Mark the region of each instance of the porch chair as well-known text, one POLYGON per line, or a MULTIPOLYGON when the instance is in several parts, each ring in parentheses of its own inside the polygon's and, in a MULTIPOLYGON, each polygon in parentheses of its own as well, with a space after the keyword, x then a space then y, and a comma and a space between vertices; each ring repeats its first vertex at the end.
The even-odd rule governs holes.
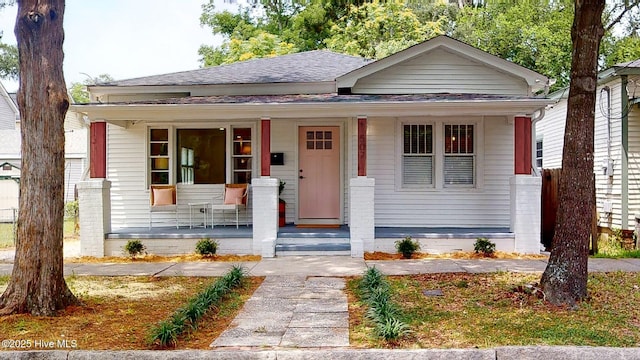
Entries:
POLYGON ((214 197, 211 207, 211 222, 213 227, 215 223, 215 210, 219 210, 222 212, 223 224, 226 222, 225 213, 226 210, 235 210, 235 218, 236 228, 239 228, 239 210, 244 208, 247 227, 248 223, 247 204, 249 195, 249 188, 248 184, 225 184, 224 191, 221 198, 219 197, 214 197))
POLYGON ((150 190, 149 226, 150 230, 152 227, 152 217, 153 213, 164 212, 171 212, 175 214, 176 228, 178 228, 178 216, 177 193, 176 185, 151 185, 150 190))

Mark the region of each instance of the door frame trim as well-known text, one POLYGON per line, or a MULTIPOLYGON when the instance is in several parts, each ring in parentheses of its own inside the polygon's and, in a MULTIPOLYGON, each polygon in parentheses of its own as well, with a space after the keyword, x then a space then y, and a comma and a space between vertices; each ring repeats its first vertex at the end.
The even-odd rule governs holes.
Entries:
POLYGON ((345 127, 346 120, 323 119, 318 118, 309 120, 300 120, 295 123, 295 146, 296 184, 295 201, 296 209, 295 213, 294 224, 332 224, 344 224, 345 200, 345 187, 344 183, 346 168, 345 158, 346 148, 346 140, 345 127), (339 157, 340 161, 339 172, 340 173, 339 186, 340 191, 339 198, 340 209, 339 214, 339 219, 310 219, 300 218, 299 213, 299 193, 300 189, 299 185, 298 170, 300 167, 299 145, 300 146, 299 132, 301 127, 338 127, 340 132, 339 141, 339 157))

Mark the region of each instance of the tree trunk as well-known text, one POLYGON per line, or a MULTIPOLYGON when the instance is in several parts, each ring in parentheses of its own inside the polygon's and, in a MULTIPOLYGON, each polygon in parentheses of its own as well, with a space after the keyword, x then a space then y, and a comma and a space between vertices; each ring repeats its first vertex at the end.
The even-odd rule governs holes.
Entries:
POLYGON ((79 302, 66 285, 63 275, 64 167, 64 120, 69 104, 62 68, 64 31, 63 30, 64 0, 19 0, 15 29, 19 53, 19 80, 18 105, 21 117, 22 160, 16 254, 12 275, 8 287, 0 299, 0 314, 27 313, 50 316, 55 314, 57 310, 79 302))
POLYGON ((593 174, 594 130, 599 45, 604 32, 601 18, 606 0, 576 0, 574 21, 572 28, 573 53, 562 163, 563 175, 561 179, 559 191, 559 205, 552 251, 548 264, 541 278, 541 284, 547 300, 556 305, 573 305, 587 296, 587 266, 589 250, 589 240, 591 232, 592 212, 595 205, 593 196, 594 186, 593 174))

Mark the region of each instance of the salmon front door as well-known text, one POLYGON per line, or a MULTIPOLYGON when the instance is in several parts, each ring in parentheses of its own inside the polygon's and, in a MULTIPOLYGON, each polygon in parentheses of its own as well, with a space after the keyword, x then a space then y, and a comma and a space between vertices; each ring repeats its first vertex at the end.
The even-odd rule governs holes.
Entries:
POLYGON ((321 126, 317 127, 299 127, 299 167, 298 171, 299 197, 299 220, 302 222, 313 223, 315 219, 319 223, 337 223, 340 219, 340 127, 330 127, 321 126))

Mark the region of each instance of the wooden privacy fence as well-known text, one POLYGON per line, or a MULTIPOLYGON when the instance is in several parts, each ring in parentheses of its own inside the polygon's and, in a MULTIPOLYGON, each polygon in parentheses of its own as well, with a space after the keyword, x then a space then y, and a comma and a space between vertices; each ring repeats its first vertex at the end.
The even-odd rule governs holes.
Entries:
POLYGON ((542 172, 541 208, 541 241, 547 250, 551 249, 552 240, 555 232, 556 217, 558 205, 558 200, 559 182, 562 171, 561 169, 543 169, 542 172))
MULTIPOLYGON (((559 188, 559 184, 562 174, 562 169, 542 169, 542 176, 541 203, 541 241, 547 250, 551 250, 553 237, 555 232, 556 219, 559 202, 558 200, 559 188)), ((591 228, 592 240, 592 252, 598 253, 597 244, 598 233, 597 226, 597 211, 594 205, 591 228)), ((593 196, 595 200, 595 190, 593 196)))

